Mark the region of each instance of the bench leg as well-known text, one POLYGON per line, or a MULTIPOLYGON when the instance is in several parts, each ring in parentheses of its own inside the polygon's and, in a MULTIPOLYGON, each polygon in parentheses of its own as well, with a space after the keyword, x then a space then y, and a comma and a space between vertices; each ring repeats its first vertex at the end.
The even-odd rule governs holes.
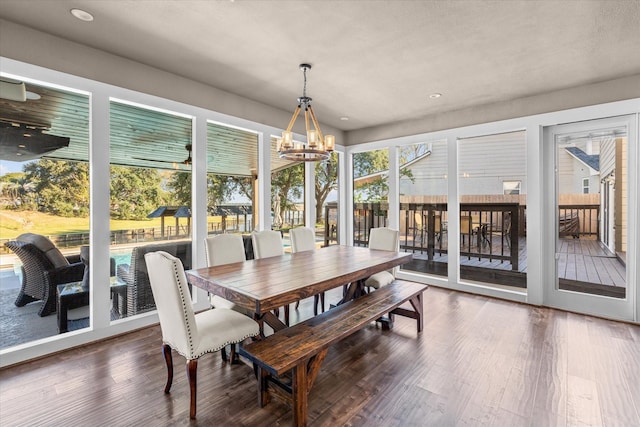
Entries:
POLYGON ((413 298, 409 300, 416 314, 417 326, 417 331, 418 333, 422 332, 424 320, 423 319, 423 298, 422 300, 423 293, 420 293, 413 298))
POLYGON ((258 399, 259 407, 263 407, 270 402, 270 397, 268 391, 268 379, 269 375, 267 371, 258 365, 253 364, 257 371, 258 389, 258 399))
POLYGON ((307 425, 307 398, 308 394, 307 381, 307 360, 300 363, 293 369, 292 374, 293 425, 300 427, 307 425))

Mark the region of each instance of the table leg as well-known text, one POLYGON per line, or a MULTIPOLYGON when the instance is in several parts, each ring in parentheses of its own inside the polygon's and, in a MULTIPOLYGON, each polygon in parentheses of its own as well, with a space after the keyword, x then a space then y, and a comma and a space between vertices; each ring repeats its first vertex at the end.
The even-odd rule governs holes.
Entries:
POLYGON ((358 280, 358 281, 350 283, 344 296, 342 300, 337 303, 337 305, 345 304, 344 303, 359 297, 364 294, 364 280, 358 280))
POLYGON ((287 328, 287 325, 280 320, 273 312, 269 311, 261 315, 255 314, 254 318, 259 324, 260 331, 262 336, 264 336, 264 323, 266 323, 276 332, 283 329, 287 328))
POLYGON ((65 299, 58 297, 58 301, 57 320, 59 333, 63 333, 68 332, 68 308, 65 299))

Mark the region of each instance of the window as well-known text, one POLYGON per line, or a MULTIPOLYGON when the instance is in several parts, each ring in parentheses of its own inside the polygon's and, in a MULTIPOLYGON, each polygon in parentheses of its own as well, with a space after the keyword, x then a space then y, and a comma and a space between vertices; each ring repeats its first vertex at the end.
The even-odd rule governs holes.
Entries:
POLYGON ((583 194, 589 194, 590 185, 590 181, 589 178, 585 178, 582 180, 583 194))
POLYGON ((521 186, 521 181, 503 181, 503 194, 506 195, 518 195, 520 194, 521 186))

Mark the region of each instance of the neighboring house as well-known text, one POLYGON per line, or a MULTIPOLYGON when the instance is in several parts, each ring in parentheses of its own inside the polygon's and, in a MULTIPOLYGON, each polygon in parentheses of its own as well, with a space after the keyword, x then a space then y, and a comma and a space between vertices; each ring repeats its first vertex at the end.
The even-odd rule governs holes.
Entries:
POLYGON ((559 194, 595 194, 600 192, 600 145, 598 141, 587 141, 583 142, 572 143, 570 146, 566 146, 558 152, 558 169, 561 177, 559 183, 559 194))
MULTIPOLYGON (((521 131, 458 140, 458 147, 460 151, 459 173, 460 177, 460 195, 487 195, 526 194, 526 143, 525 132, 521 131)), ((407 165, 411 170, 414 180, 404 177, 400 178, 400 194, 405 197, 443 195, 447 195, 447 150, 446 141, 437 141, 430 144, 431 148, 430 155, 421 157, 413 163, 407 165)))
POLYGON ((600 179, 599 188, 601 195, 600 202, 601 208, 601 240, 612 252, 627 253, 627 227, 628 201, 626 197, 628 185, 627 178, 627 138, 615 138, 611 137, 601 141, 600 166, 600 179))

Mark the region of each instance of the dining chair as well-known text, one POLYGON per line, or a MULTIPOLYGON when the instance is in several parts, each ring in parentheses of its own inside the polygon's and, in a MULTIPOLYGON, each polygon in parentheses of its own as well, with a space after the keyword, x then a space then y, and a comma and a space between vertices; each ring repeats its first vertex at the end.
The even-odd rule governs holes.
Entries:
MULTIPOLYGON (((468 236, 469 243, 468 244, 468 248, 467 252, 471 253, 472 240, 472 236, 475 234, 473 228, 472 221, 472 217, 469 215, 461 215, 460 218, 460 232, 462 239, 462 245, 461 250, 464 249, 465 241, 465 236, 468 236)), ((468 256, 469 260, 471 258, 469 254, 468 256)))
MULTIPOLYGON (((316 250, 315 235, 313 229, 306 227, 298 227, 290 230, 290 237, 292 253, 316 250)), ((318 305, 321 304, 322 312, 325 312, 325 293, 323 293, 314 295, 314 315, 318 315, 318 305)), ((299 306, 299 300, 295 306, 296 311, 299 306)))
MULTIPOLYGON (((497 223, 491 225, 490 234, 491 239, 494 236, 500 237, 501 241, 501 246, 503 249, 505 241, 508 247, 511 248, 511 212, 504 212, 502 215, 502 220, 497 223)), ((488 242, 491 244, 493 239, 488 242)))
MULTIPOLYGON (((254 258, 257 259, 266 258, 283 255, 284 251, 282 236, 281 232, 270 230, 265 230, 261 231, 253 231, 251 235, 254 254, 254 258)), ((289 326, 289 307, 288 305, 284 307, 285 324, 289 326)), ((279 310, 273 310, 277 317, 279 314, 279 310)))
MULTIPOLYGON (((208 267, 216 266, 245 261, 245 251, 242 236, 231 234, 221 234, 210 236, 205 239, 205 251, 208 267)), ((217 295, 212 295, 210 299, 211 305, 215 308, 220 308, 231 309, 253 318, 253 313, 248 310, 233 303, 217 295)))
POLYGON ((284 249, 282 235, 279 231, 267 230, 257 231, 252 232, 252 240, 255 259, 266 258, 276 256, 284 255, 284 249))
POLYGON ((172 350, 185 357, 190 390, 190 418, 196 418, 196 386, 198 359, 205 354, 225 349, 226 345, 240 343, 248 338, 259 336, 259 324, 246 316, 232 310, 217 308, 194 314, 184 269, 180 259, 162 251, 145 253, 145 260, 148 266, 149 277, 160 321, 163 342, 162 349, 167 368, 168 375, 164 391, 169 394, 173 378, 173 365, 172 350))
MULTIPOLYGON (((398 251, 399 245, 399 231, 385 227, 380 227, 378 228, 372 228, 370 231, 368 248, 376 250, 398 251)), ((391 270, 375 273, 365 280, 364 286, 368 289, 372 288, 377 289, 390 283, 395 280, 395 274, 393 269, 391 270)))

